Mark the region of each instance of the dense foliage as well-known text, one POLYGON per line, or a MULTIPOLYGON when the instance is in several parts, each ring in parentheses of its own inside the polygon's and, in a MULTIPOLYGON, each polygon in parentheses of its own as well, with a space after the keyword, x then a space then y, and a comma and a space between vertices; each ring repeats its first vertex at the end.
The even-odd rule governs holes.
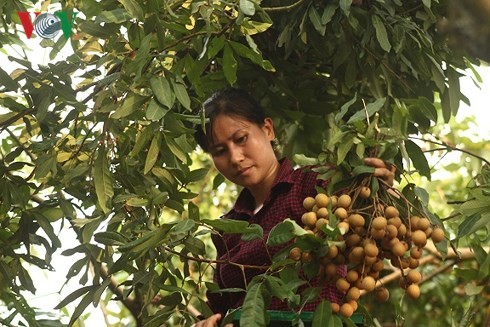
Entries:
MULTIPOLYGON (((274 120, 278 134, 280 155, 292 157, 298 164, 329 163, 340 165, 329 193, 338 189, 365 155, 376 155, 396 165, 398 182, 437 225, 445 227, 452 248, 472 249, 470 257, 451 255, 441 247, 428 271, 439 279, 424 296, 439 292, 452 293, 452 287, 469 297, 440 297, 440 301, 418 300, 424 308, 405 307, 393 296, 392 309, 380 312, 366 300, 366 307, 378 321, 401 321, 404 316, 412 326, 436 317, 464 325, 483 322, 488 304, 489 260, 490 169, 484 157, 472 156, 475 167, 468 185, 448 185, 445 190, 452 209, 429 206, 429 191, 414 184, 412 173, 430 180, 432 169, 423 150, 456 151, 463 142, 450 139, 438 126, 448 125, 458 110, 460 101, 470 102, 460 90, 459 76, 481 62, 474 55, 449 47, 447 36, 438 32, 437 24, 447 16, 448 1, 299 0, 295 2, 272 0, 197 1, 135 0, 103 1, 33 1, 9 0, 1 2, 0 133, 2 138, 0 156, 0 298, 9 312, 0 318, 6 326, 18 321, 30 326, 60 326, 59 319, 37 319, 39 313, 27 303, 23 293, 36 291, 28 265, 50 270, 53 256, 82 256, 70 269, 66 279, 78 278, 81 286, 58 305, 58 310, 75 301, 76 309, 70 314, 69 325, 78 324, 88 305, 118 300, 137 326, 192 325, 195 309, 209 315, 203 291, 216 288, 210 279, 214 258, 209 243, 209 234, 242 233, 245 239, 262 238, 261 229, 244 222, 215 220, 234 196, 227 193, 223 205, 214 202, 227 184, 198 150, 192 136, 195 127, 202 123, 199 104, 215 90, 231 85, 247 89, 259 99, 274 120), (18 12, 60 12, 74 18, 69 38, 63 33, 52 39, 42 39, 35 30, 28 40, 18 12), (51 63, 38 66, 24 48, 36 43, 49 50, 51 63), (78 245, 60 253, 59 229, 68 226, 76 232, 78 245), (64 61, 55 59, 68 48, 70 53, 64 61), (458 310, 449 316, 445 308, 458 306, 458 310), (453 275, 447 272, 457 263, 459 268, 453 275)), ((260 303, 270 295, 293 299, 284 280, 265 273, 261 281, 250 285, 248 300, 260 303)), ((246 301, 242 324, 256 326, 264 308, 246 301)), ((326 320, 331 318, 329 310, 320 310, 326 320)))

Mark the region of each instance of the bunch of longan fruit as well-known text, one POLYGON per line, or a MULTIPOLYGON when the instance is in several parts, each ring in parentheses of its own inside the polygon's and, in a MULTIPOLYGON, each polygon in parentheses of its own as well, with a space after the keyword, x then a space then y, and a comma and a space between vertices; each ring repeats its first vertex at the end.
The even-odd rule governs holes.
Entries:
POLYGON ((442 228, 434 224, 426 217, 419 213, 413 205, 405 199, 405 205, 400 205, 401 193, 380 188, 374 195, 369 186, 361 184, 337 195, 329 195, 322 193, 304 199, 303 205, 306 210, 301 219, 307 232, 323 239, 327 246, 327 250, 315 252, 294 246, 289 253, 289 258, 306 263, 317 259, 319 264, 318 276, 322 282, 334 282, 338 290, 345 293, 344 303, 340 305, 332 302, 332 310, 346 318, 351 317, 358 307, 358 301, 362 293, 375 292, 375 298, 380 301, 387 301, 390 295, 388 290, 380 281, 380 273, 388 262, 401 272, 400 285, 409 297, 415 299, 420 296, 419 282, 422 278, 421 273, 416 270, 429 238, 436 243, 444 240, 445 234, 442 228), (347 271, 344 277, 339 274, 338 266, 347 266, 347 271))

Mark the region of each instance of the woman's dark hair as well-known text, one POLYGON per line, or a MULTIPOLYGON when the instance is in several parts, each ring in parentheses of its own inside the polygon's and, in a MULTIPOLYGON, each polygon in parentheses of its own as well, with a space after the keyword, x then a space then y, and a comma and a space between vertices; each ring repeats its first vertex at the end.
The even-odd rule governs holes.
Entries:
POLYGON ((223 114, 240 117, 245 119, 260 126, 262 126, 266 117, 265 112, 256 99, 247 92, 243 90, 235 88, 228 88, 216 92, 203 103, 203 107, 206 123, 203 129, 203 125, 196 125, 196 131, 194 135, 196 141, 205 152, 209 152, 209 145, 212 144, 212 133, 211 133, 214 121, 218 115, 223 114))

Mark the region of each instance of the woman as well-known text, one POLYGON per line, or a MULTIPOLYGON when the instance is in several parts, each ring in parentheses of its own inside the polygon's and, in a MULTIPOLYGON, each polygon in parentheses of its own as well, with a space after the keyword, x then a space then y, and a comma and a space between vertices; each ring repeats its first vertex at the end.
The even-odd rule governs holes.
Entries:
MULTIPOLYGON (((227 179, 243 188, 230 212, 225 215, 224 219, 240 219, 262 226, 265 240, 271 229, 286 218, 292 218, 301 224, 301 216, 305 211, 302 204, 304 197, 316 195, 315 186, 323 184, 315 172, 303 169, 294 169, 287 158, 277 160, 272 144, 275 137, 272 119, 266 116, 262 107, 246 92, 238 89, 230 88, 216 93, 203 104, 205 115, 209 120, 203 132, 201 125, 197 129, 195 135, 197 142, 211 157, 217 170, 227 179)), ((246 265, 266 267, 270 265, 272 256, 281 248, 266 248, 263 240, 241 241, 241 235, 225 235, 221 238, 214 235, 213 240, 217 250, 217 258, 246 265)), ((246 284, 255 276, 264 272, 264 270, 250 268, 242 270, 237 266, 226 264, 217 264, 214 279, 221 288, 246 288, 246 284)), ((208 303, 215 314, 207 319, 197 323, 196 326, 215 326, 228 309, 242 306, 245 293, 208 293, 208 303)), ((365 164, 375 167, 374 176, 381 177, 392 186, 394 177, 393 173, 379 158, 365 158, 365 164)), ((322 287, 321 297, 330 301, 340 303, 343 296, 332 283, 322 287)), ((273 297, 269 310, 289 310, 287 304, 273 297)), ((303 311, 313 311, 319 302, 308 304, 303 311)))

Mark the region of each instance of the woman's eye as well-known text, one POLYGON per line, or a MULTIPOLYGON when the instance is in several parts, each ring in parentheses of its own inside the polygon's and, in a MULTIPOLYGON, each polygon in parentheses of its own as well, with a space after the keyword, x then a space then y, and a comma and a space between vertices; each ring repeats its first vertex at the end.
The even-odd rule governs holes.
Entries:
POLYGON ((236 142, 237 144, 241 144, 245 142, 246 142, 247 138, 247 136, 242 136, 238 138, 237 137, 236 142))

